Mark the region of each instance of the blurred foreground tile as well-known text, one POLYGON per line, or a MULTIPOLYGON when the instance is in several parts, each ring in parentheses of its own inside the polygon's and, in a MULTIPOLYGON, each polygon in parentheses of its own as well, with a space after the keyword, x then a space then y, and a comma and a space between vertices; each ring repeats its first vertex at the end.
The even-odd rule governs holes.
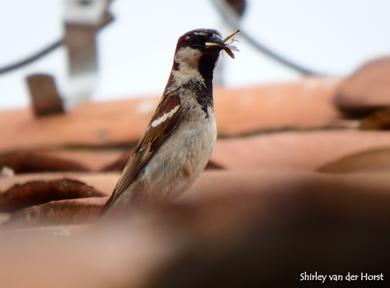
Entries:
MULTIPOLYGON (((336 175, 308 172, 285 171, 266 169, 259 169, 255 171, 234 170, 230 171, 224 170, 209 170, 202 174, 200 178, 191 188, 178 198, 172 200, 179 203, 197 201, 201 199, 212 199, 216 197, 221 198, 225 197, 250 195, 275 194, 275 195, 301 193, 309 191, 318 191, 324 193, 335 191, 355 193, 377 193, 381 194, 390 192, 390 179, 387 172, 364 172, 347 175, 336 175)), ((19 210, 10 215, 12 223, 22 226, 81 224, 88 223, 96 219, 107 198, 103 197, 97 200, 93 194, 89 197, 74 199, 45 202, 41 201, 35 206, 34 199, 30 199, 31 205, 23 205, 24 210, 19 210)), ((107 196, 111 194, 120 174, 105 174, 87 175, 67 174, 74 179, 81 179, 89 185, 104 192, 107 196)), ((17 176, 13 179, 12 184, 21 183, 34 179, 58 179, 59 175, 36 175, 17 176)), ((5 183, 0 180, 0 187, 9 187, 11 183, 5 183)))
POLYGON ((327 189, 319 189, 314 185, 287 193, 275 193, 257 194, 254 198, 236 192, 235 197, 205 201, 191 212, 184 209, 178 214, 176 223, 180 223, 185 235, 192 234, 186 248, 177 250, 176 257, 169 260, 167 265, 161 267, 160 271, 149 278, 148 284, 143 288, 203 287, 339 287, 349 283, 344 277, 344 282, 331 282, 329 275, 338 274, 346 276, 348 272, 357 274, 359 278, 352 286, 365 287, 368 283, 376 287, 385 287, 386 276, 389 272, 390 250, 387 244, 390 239, 390 192, 373 190, 367 185, 365 189, 353 190, 359 186, 348 186, 340 179, 337 185, 328 186, 327 189), (302 281, 302 273, 313 273, 328 274, 325 284, 314 281, 302 281), (362 272, 383 277, 369 282, 360 278, 362 272))
POLYGON ((57 287, 109 288, 116 287, 139 288, 170 287, 301 287, 300 276, 304 271, 331 274, 345 274, 349 272, 377 274, 389 272, 390 251, 387 244, 390 240, 390 207, 389 178, 387 174, 369 175, 328 175, 311 173, 229 172, 210 172, 205 175, 229 191, 202 190, 203 193, 214 193, 193 198, 140 211, 122 223, 109 223, 87 227, 80 231, 61 227, 54 234, 48 229, 16 231, 11 234, 6 231, 0 231, 0 283, 2 287, 57 287), (250 181, 274 183, 262 192, 242 189, 250 181), (273 190, 275 184, 285 188, 273 190), (236 189, 230 186, 235 181, 236 189))

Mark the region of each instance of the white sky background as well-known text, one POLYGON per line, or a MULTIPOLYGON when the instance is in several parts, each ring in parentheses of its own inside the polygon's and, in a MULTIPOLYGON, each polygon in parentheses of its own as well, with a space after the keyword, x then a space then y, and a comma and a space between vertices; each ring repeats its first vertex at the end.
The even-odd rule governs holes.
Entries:
MULTIPOLYGON (((243 27, 270 47, 301 64, 328 74, 343 75, 351 72, 365 60, 390 53, 390 19, 388 15, 390 8, 390 0, 329 0, 325 1, 313 0, 251 0, 243 22, 243 27)), ((177 38, 186 31, 201 27, 221 28, 221 20, 208 0, 187 0, 147 1, 115 0, 110 8, 117 20, 99 34, 99 52, 100 72, 98 85, 92 99, 104 100, 125 98, 148 95, 159 95, 164 88, 171 66, 173 54, 177 38)), ((62 24, 63 6, 62 0, 0 0, 0 67, 20 59, 45 46, 62 35, 62 24)), ((299 75, 258 54, 243 41, 238 44, 240 51, 233 62, 225 55, 226 63, 225 79, 228 86, 240 86, 297 79, 299 75)), ((28 105, 28 96, 24 81, 25 76, 32 73, 49 73, 54 74, 61 90, 65 91, 67 83, 65 54, 62 48, 45 58, 27 67, 5 75, 0 75, 0 109, 19 107, 28 105)))

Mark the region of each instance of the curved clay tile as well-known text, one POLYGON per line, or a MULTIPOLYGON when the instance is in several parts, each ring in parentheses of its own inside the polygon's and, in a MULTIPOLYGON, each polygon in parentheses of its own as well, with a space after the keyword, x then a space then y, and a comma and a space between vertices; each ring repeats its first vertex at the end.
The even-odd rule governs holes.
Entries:
POLYGON ((342 111, 351 116, 358 117, 390 106, 390 57, 388 56, 373 60, 365 64, 361 67, 348 79, 343 82, 340 87, 335 98, 335 103, 342 111))
MULTIPOLYGON (((36 119, 29 110, 9 111, 0 111, 0 129, 2 136, 0 143, 0 151, 13 151, 23 149, 28 149, 72 147, 115 147, 119 145, 126 148, 135 143, 143 132, 157 104, 158 98, 140 98, 136 99, 99 103, 83 103, 65 114, 36 119)), ((233 89, 215 89, 216 112, 219 134, 223 136, 231 136, 255 133, 259 131, 299 127, 320 127, 327 126, 341 117, 332 102, 334 93, 341 80, 324 78, 308 78, 296 82, 275 84, 233 89)))
POLYGON ((60 157, 50 156, 43 153, 36 152, 30 151, 19 151, 17 152, 13 152, 0 155, 0 168, 7 167, 13 170, 17 174, 29 173, 48 172, 65 172, 69 171, 80 172, 86 172, 90 170, 82 164, 72 160, 67 159, 60 157))
POLYGON ((344 156, 336 160, 326 164, 317 169, 317 171, 327 173, 351 173, 374 172, 390 172, 390 146, 386 147, 380 148, 375 148, 344 156))
POLYGON ((244 169, 248 170, 261 169, 269 169, 292 170, 312 171, 325 164, 351 154, 369 149, 380 148, 384 146, 390 145, 390 132, 378 131, 336 130, 320 130, 318 131, 292 131, 281 133, 272 133, 249 137, 226 139, 220 139, 217 143, 212 155, 212 159, 223 166, 227 169, 244 169))
POLYGON ((16 184, 0 193, 0 212, 13 212, 28 207, 44 203, 66 199, 73 199, 91 197, 104 197, 105 194, 86 184, 80 181, 67 178, 62 179, 47 181, 38 180, 26 182, 22 184, 16 184))

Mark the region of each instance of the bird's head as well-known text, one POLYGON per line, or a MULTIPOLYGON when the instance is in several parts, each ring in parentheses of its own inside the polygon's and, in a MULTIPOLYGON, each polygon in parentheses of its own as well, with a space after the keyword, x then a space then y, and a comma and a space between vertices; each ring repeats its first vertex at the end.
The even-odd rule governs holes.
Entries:
POLYGON ((189 74, 195 71, 199 72, 204 79, 212 77, 213 69, 221 51, 226 51, 228 55, 234 58, 233 50, 236 48, 228 43, 238 32, 238 31, 225 38, 224 39, 218 31, 211 29, 197 29, 188 32, 181 36, 178 41, 175 54, 173 70, 179 71, 182 73, 189 74))
POLYGON ((200 51, 205 54, 215 54, 219 52, 223 49, 224 45, 224 41, 221 35, 218 31, 211 29, 198 29, 187 32, 178 39, 177 49, 187 48, 194 49, 200 51))

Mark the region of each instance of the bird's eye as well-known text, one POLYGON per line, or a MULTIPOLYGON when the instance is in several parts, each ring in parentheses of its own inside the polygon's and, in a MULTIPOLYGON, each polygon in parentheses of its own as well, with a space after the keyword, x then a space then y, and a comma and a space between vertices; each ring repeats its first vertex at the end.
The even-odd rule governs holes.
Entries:
POLYGON ((190 40, 190 44, 196 46, 200 46, 204 45, 205 41, 205 37, 201 35, 193 35, 190 40))

